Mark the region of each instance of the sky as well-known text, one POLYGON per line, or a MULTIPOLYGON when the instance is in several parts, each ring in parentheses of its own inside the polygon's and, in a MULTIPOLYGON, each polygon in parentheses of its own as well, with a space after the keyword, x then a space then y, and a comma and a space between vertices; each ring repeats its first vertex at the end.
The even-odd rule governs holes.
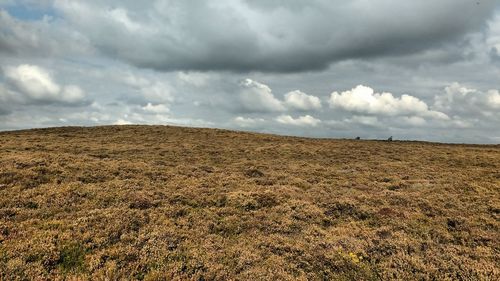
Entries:
POLYGON ((88 0, 84 1, 62 0, 0 0, 0 130, 61 126, 88 126, 118 124, 155 124, 221 128, 310 137, 384 139, 417 140, 466 143, 500 143, 500 0, 422 0, 418 1, 384 0, 354 0, 350 1, 320 0, 163 0, 141 1, 88 0))

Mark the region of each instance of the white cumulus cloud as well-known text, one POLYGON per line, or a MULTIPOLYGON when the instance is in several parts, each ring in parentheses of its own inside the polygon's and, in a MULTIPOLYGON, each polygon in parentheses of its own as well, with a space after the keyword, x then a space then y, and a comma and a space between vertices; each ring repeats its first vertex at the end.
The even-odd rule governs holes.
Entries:
POLYGON ((316 110, 321 108, 321 102, 319 98, 315 96, 309 95, 306 94, 298 90, 295 90, 285 94, 285 103, 288 107, 293 109, 306 111, 309 110, 316 110))
POLYGON ((66 85, 68 86, 64 86, 62 91, 61 94, 62 99, 67 102, 72 103, 77 103, 85 99, 85 93, 79 86, 75 85, 66 85))
POLYGON ((311 126, 315 127, 321 123, 321 120, 315 118, 309 115, 301 116, 297 118, 294 119, 292 116, 288 115, 282 115, 275 118, 278 123, 297 126, 311 126))
POLYGON ((492 89, 486 92, 483 92, 476 89, 468 88, 456 82, 444 88, 445 92, 441 95, 436 96, 434 105, 437 109, 455 114, 470 114, 479 112, 484 114, 492 111, 496 112, 500 107, 500 93, 498 90, 492 89))
POLYGON ((281 101, 274 97, 271 89, 266 85, 250 79, 245 79, 239 84, 242 88, 240 95, 240 99, 242 103, 243 108, 249 111, 254 112, 275 112, 284 111, 285 108, 281 101))
POLYGON ((147 105, 142 107, 142 110, 148 113, 159 114, 165 114, 169 112, 170 111, 168 107, 164 104, 157 104, 147 103, 147 105))
POLYGON ((429 117, 439 119, 448 119, 447 115, 441 112, 430 110, 427 104, 419 99, 410 95, 405 94, 400 97, 395 97, 390 93, 386 92, 380 93, 375 93, 373 89, 362 85, 359 85, 351 90, 345 91, 341 93, 335 92, 331 93, 329 101, 330 108, 339 108, 346 111, 364 114, 382 115, 389 116, 394 116, 398 115, 409 116, 415 115, 416 116, 429 117))
POLYGON ((47 69, 35 65, 23 64, 16 66, 8 66, 4 68, 4 72, 7 83, 14 91, 21 93, 24 97, 25 101, 29 103, 34 102, 59 103, 77 104, 85 101, 85 93, 79 86, 73 85, 67 85, 61 86, 54 80, 51 74, 47 69))
POLYGON ((243 127, 253 127, 261 123, 265 122, 266 121, 262 118, 247 118, 240 116, 236 116, 238 117, 234 118, 234 121, 238 126, 243 127))
POLYGON ((500 92, 497 90, 490 90, 489 92, 488 90, 487 100, 487 104, 491 107, 495 109, 500 109, 500 92))
POLYGON ((20 65, 15 67, 10 66, 5 68, 5 76, 14 87, 21 92, 26 94, 32 98, 37 99, 56 98, 60 92, 61 89, 59 85, 54 82, 50 74, 46 70, 34 65, 20 65))
POLYGON ((130 125, 134 123, 131 122, 126 120, 119 118, 121 119, 116 120, 113 124, 114 125, 130 125))

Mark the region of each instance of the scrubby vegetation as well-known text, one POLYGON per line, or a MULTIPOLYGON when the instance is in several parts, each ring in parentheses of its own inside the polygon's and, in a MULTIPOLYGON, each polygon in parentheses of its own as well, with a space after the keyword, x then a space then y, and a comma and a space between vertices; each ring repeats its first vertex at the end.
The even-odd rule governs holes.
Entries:
POLYGON ((55 128, 0 133, 0 280, 80 280, 113 280, 122 279, 145 280, 379 280, 395 279, 416 280, 498 280, 500 259, 500 146, 454 145, 415 142, 306 139, 208 129, 199 129, 162 126, 110 126, 90 128, 55 128))

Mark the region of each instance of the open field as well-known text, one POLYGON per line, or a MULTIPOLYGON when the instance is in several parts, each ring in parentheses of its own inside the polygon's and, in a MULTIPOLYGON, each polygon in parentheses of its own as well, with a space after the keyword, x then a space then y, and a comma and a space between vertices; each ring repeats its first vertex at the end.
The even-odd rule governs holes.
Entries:
POLYGON ((435 144, 431 143, 308 139, 217 130, 158 126, 109 126, 90 128, 54 128, 0 133, 0 280, 104 280, 192 280, 380 280, 395 279, 418 280, 500 280, 500 146, 435 144))

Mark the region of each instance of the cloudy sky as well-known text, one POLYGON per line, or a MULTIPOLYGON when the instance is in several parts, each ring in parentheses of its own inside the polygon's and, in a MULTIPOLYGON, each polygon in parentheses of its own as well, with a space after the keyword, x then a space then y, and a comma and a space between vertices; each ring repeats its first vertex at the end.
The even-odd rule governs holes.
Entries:
POLYGON ((500 143, 500 0, 355 0, 351 1, 317 0, 205 0, 107 1, 39 0, 26 1, 0 0, 0 130, 55 126, 121 124, 173 124, 186 126, 213 127, 315 137, 366 138, 386 138, 475 143, 500 143))

